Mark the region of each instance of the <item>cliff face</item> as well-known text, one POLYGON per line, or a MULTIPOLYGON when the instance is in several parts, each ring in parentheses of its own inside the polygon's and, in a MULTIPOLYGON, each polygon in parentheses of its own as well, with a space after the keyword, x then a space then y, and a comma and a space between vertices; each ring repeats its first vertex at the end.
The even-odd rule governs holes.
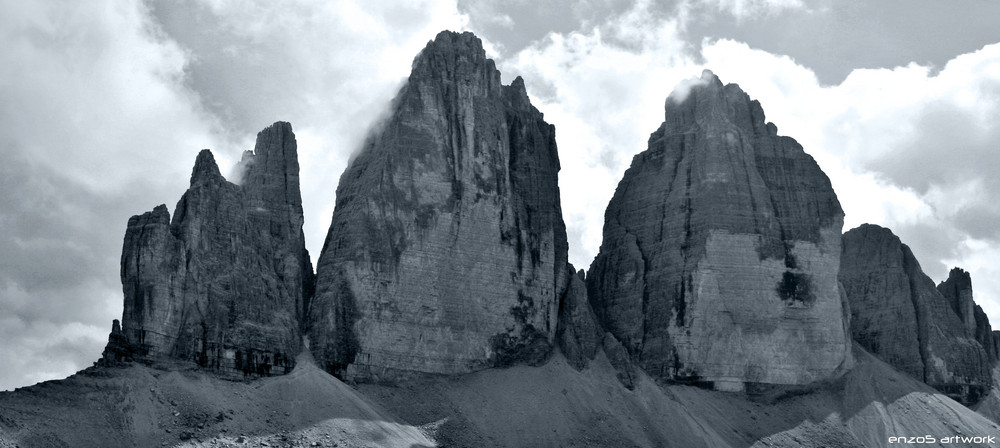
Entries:
POLYGON ((572 275, 566 292, 560 302, 556 335, 557 345, 570 363, 578 370, 587 366, 601 348, 603 343, 604 333, 596 319, 587 298, 584 272, 582 270, 572 275))
POLYGON ((974 302, 971 277, 969 273, 960 268, 955 267, 950 271, 948 279, 938 284, 937 289, 946 299, 965 326, 966 334, 974 338, 984 349, 991 363, 995 363, 1000 357, 1000 348, 996 344, 994 334, 987 316, 983 309, 974 302))
POLYGON ((210 151, 204 149, 197 157, 189 188, 177 204, 172 221, 164 204, 129 220, 122 253, 121 276, 125 299, 121 328, 114 327, 104 361, 131 359, 148 361, 187 360, 229 374, 280 374, 294 366, 294 357, 300 347, 300 319, 314 281, 302 231, 303 215, 299 190, 296 142, 289 124, 278 122, 258 134, 255 150, 244 154, 238 185, 223 179, 210 151))
POLYGON ((470 33, 441 32, 416 58, 408 81, 394 101, 389 118, 370 135, 364 147, 341 177, 332 222, 317 269, 317 290, 310 317, 310 340, 318 362, 327 370, 341 376, 362 379, 394 379, 411 372, 457 373, 520 362, 537 363, 549 354, 556 329, 558 304, 569 279, 565 230, 561 215, 557 177, 559 166, 553 129, 530 104, 521 78, 504 87, 492 61, 486 58, 479 39, 470 33))
MULTIPOLYGON (((852 336, 862 346, 888 363, 963 403, 974 403, 989 390, 991 384, 990 361, 982 346, 970 331, 956 310, 966 310, 959 300, 948 300, 923 272, 909 248, 886 228, 865 224, 844 234, 840 278, 850 303, 852 336)), ((971 305, 971 288, 966 298, 971 305)))
POLYGON ((778 136, 775 125, 765 122, 762 108, 735 85, 724 85, 708 70, 688 89, 680 89, 667 98, 665 122, 650 136, 648 149, 634 158, 606 211, 603 244, 588 274, 588 294, 599 320, 647 372, 662 379, 711 383, 718 389, 739 390, 747 383, 802 384, 834 375, 850 362, 850 345, 844 306, 837 281, 843 213, 828 178, 792 138, 778 136))

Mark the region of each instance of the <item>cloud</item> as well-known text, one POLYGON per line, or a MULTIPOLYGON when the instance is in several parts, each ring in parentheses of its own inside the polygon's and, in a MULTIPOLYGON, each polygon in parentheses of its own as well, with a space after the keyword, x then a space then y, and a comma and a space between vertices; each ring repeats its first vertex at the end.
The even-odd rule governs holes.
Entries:
POLYGON ((1000 283, 991 281, 1000 271, 981 261, 1000 241, 993 219, 1000 214, 995 198, 1000 197, 1000 182, 992 171, 1000 164, 1000 126, 1000 44, 988 45, 979 50, 955 57, 936 73, 929 67, 913 63, 895 68, 853 70, 839 85, 822 87, 810 70, 787 57, 777 56, 727 39, 704 44, 705 61, 726 81, 738 81, 751 96, 760 100, 769 119, 779 124, 781 132, 797 139, 829 175, 847 215, 845 229, 870 221, 891 228, 914 251, 926 273, 937 281, 943 280, 952 266, 966 267, 977 281, 976 299, 991 313, 992 321, 1000 323, 1000 283))
POLYGON ((703 7, 713 8, 718 11, 730 14, 738 20, 743 20, 762 16, 778 14, 787 10, 804 9, 806 5, 800 0, 690 0, 683 3, 681 7, 694 10, 703 7))
MULTIPOLYGON (((560 175, 564 213, 571 238, 583 245, 571 248, 571 262, 586 268, 600 246, 603 211, 631 155, 645 149, 645 138, 663 120, 663 99, 672 88, 708 67, 726 83, 738 83, 751 97, 760 100, 769 119, 778 125, 780 134, 795 137, 829 175, 847 215, 847 229, 868 221, 890 227, 912 248, 931 277, 941 281, 953 264, 968 268, 975 278, 994 276, 993 269, 977 261, 993 249, 977 249, 998 234, 991 224, 1000 213, 992 198, 1000 197, 1000 180, 990 173, 1000 162, 995 142, 1000 141, 998 131, 1000 43, 953 58, 939 71, 916 63, 890 68, 854 70, 838 85, 823 85, 814 71, 791 57, 769 53, 730 39, 704 40, 698 48, 684 42, 685 16, 666 20, 648 12, 649 5, 640 4, 626 13, 589 31, 554 33, 500 64, 503 69, 524 75, 531 98, 556 128, 563 169, 560 175)), ((1000 286, 985 280, 978 283, 977 296, 987 310, 1000 310, 1000 286)))
POLYGON ((202 148, 212 148, 225 173, 253 143, 256 132, 276 120, 292 120, 299 144, 308 243, 317 257, 332 213, 336 183, 350 155, 408 73, 413 56, 441 29, 463 29, 466 19, 448 2, 288 2, 123 2, 105 1, 84 3, 65 1, 31 4, 3 2, 0 31, 6 49, 0 53, 0 184, 0 223, 5 232, 0 247, 0 355, 12 362, 0 379, 0 390, 65 376, 97 360, 113 319, 121 317, 122 301, 118 262, 127 218, 165 202, 171 209, 185 189, 196 154, 202 148))
POLYGON ((646 138, 663 121, 664 99, 681 82, 710 67, 725 82, 736 82, 760 103, 781 134, 795 137, 831 177, 852 226, 869 221, 890 227, 915 251, 925 269, 936 280, 953 265, 971 270, 978 300, 1000 322, 999 178, 990 170, 999 165, 1000 45, 981 46, 996 26, 983 20, 954 20, 945 6, 902 8, 900 1, 860 3, 844 9, 824 8, 825 1, 693 0, 670 2, 595 0, 572 6, 527 6, 527 2, 0 2, 0 358, 14 360, 0 379, 0 389, 63 376, 97 359, 112 319, 120 316, 119 249, 128 217, 162 203, 172 207, 185 188, 199 148, 212 148, 224 171, 252 146, 256 131, 279 119, 292 122, 299 143, 307 242, 316 258, 332 214, 335 186, 350 156, 407 76, 412 59, 439 30, 484 27, 488 53, 495 57, 507 81, 523 74, 532 102, 556 125, 562 163, 560 185, 573 263, 586 269, 601 244, 603 213, 631 157, 646 148, 646 138), (970 29, 944 40, 911 23, 939 23, 941 32, 970 29))
POLYGON ((225 124, 228 138, 238 144, 222 148, 222 165, 234 165, 243 150, 251 149, 256 132, 277 120, 290 121, 297 135, 307 246, 316 262, 329 225, 337 182, 347 162, 408 75, 413 58, 441 29, 465 30, 468 19, 452 3, 435 1, 377 2, 354 0, 332 2, 206 1, 152 1, 152 15, 169 39, 176 41, 192 60, 184 78, 187 86, 205 100, 205 106, 225 124))
POLYGON ((588 268, 601 243, 604 211, 622 174, 633 156, 645 149, 648 136, 663 120, 664 100, 674 85, 701 72, 686 54, 686 43, 678 37, 678 21, 661 21, 659 15, 649 12, 652 5, 643 3, 604 24, 584 32, 554 33, 498 64, 505 77, 522 74, 533 103, 556 128, 561 163, 560 180, 562 206, 570 240, 570 260, 578 268, 588 268))
POLYGON ((183 87, 186 53, 161 37, 139 4, 107 1, 102 3, 57 2, 5 5, 0 22, 0 37, 6 44, 0 55, 0 141, 0 221, 5 235, 0 241, 0 315, 4 320, 0 356, 10 364, 0 379, 0 389, 25 385, 24 381, 65 376, 93 361, 100 352, 112 318, 121 316, 121 294, 117 267, 122 236, 128 217, 160 202, 177 201, 197 149, 219 140, 212 135, 217 122, 200 108, 197 97, 183 87), (81 355, 76 357, 49 358, 45 349, 71 342, 81 355))

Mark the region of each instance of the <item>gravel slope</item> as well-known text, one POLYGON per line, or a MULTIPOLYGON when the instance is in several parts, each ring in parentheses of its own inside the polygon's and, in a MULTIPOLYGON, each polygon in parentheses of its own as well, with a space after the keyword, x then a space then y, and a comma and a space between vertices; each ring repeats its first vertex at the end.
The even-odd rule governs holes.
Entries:
MULTIPOLYGON (((621 386, 603 353, 582 373, 575 370, 558 354, 543 366, 489 370, 457 377, 431 377, 399 384, 349 386, 319 370, 308 356, 300 357, 295 371, 289 375, 246 382, 225 381, 190 370, 167 372, 141 367, 89 369, 65 380, 48 382, 0 395, 0 447, 157 447, 331 446, 344 447, 686 447, 881 447, 909 445, 887 443, 890 436, 932 435, 937 439, 959 435, 1000 437, 1000 426, 886 365, 855 346, 858 365, 842 379, 808 389, 776 389, 751 395, 728 394, 679 385, 661 386, 642 375, 632 391, 621 386)), ((916 446, 998 446, 993 444, 939 443, 916 446)))

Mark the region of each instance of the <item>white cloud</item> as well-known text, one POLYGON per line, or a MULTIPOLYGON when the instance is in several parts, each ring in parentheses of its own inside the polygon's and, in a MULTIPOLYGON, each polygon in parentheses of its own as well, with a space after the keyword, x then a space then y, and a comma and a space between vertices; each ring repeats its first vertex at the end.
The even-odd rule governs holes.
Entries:
MULTIPOLYGON (((565 217, 571 238, 571 262, 585 268, 599 248, 604 208, 631 155, 645 149, 645 137, 662 122, 663 98, 681 80, 697 76, 703 63, 725 82, 738 83, 753 98, 760 100, 769 119, 778 125, 779 133, 796 138, 829 175, 847 215, 847 229, 868 221, 890 227, 913 248, 928 274, 941 281, 952 263, 965 267, 977 278, 977 297, 1000 323, 1000 284, 989 283, 993 272, 978 260, 993 251, 970 243, 976 240, 967 228, 978 227, 997 209, 990 200, 1000 194, 1000 183, 985 175, 1000 163, 996 122, 1000 122, 1000 43, 954 59, 935 75, 930 68, 915 64, 888 69, 857 69, 837 86, 822 86, 813 71, 787 56, 771 54, 732 40, 705 41, 697 58, 687 56, 695 52, 677 36, 686 24, 681 20, 655 21, 642 3, 622 17, 586 32, 551 35, 502 64, 505 69, 524 74, 530 95, 549 121, 556 125, 563 170, 560 174, 565 217)), ((740 14, 764 3, 713 2, 740 14)), ((802 4, 795 2, 769 6, 798 7, 802 4)))
MULTIPOLYGON (((127 216, 179 199, 198 149, 212 147, 225 170, 253 141, 254 133, 275 120, 292 121, 299 143, 307 242, 315 258, 327 231, 337 182, 349 158, 409 72, 411 60, 440 29, 466 29, 468 20, 451 1, 371 2, 360 1, 270 3, 262 1, 152 2, 149 10, 135 4, 109 1, 29 3, 0 0, 0 36, 6 47, 0 54, 0 175, 0 223, 8 234, 0 245, 0 335, 6 343, 0 357, 21 361, 0 378, 0 388, 61 376, 86 365, 99 353, 111 321, 121 314, 117 264, 127 216), (62 311, 56 318, 42 317, 46 308, 62 311), (68 356, 71 341, 83 356, 68 356)), ((532 101, 556 127, 562 166, 560 182, 574 265, 587 269, 601 242, 604 210, 632 156, 645 149, 647 136, 662 122, 664 101, 674 86, 710 67, 725 82, 736 82, 761 103, 782 134, 795 137, 831 177, 847 215, 848 227, 868 221, 891 227, 912 247, 931 276, 940 280, 952 264, 971 270, 978 300, 998 323, 1000 316, 1000 274, 993 266, 1000 238, 989 224, 1000 207, 991 203, 1000 193, 1000 178, 990 171, 1000 164, 1000 43, 954 58, 938 73, 923 65, 853 71, 839 86, 821 86, 813 71, 789 57, 767 53, 730 39, 688 43, 681 38, 690 16, 705 7, 728 13, 740 20, 809 7, 798 0, 690 0, 667 18, 646 0, 605 22, 575 32, 553 33, 499 63, 506 81, 523 74, 532 101)), ((489 55, 499 57, 504 47, 484 41, 489 55)))
POLYGON ((442 29, 463 29, 466 20, 449 1, 377 2, 353 1, 289 3, 217 1, 186 4, 169 3, 73 2, 24 3, 0 0, 0 36, 6 47, 0 54, 0 145, 0 225, 6 231, 0 245, 0 333, 0 357, 19 360, 0 376, 0 389, 25 385, 30 381, 62 377, 97 360, 113 318, 120 318, 122 301, 117 267, 127 218, 165 202, 171 210, 185 188, 195 156, 201 148, 212 148, 224 172, 251 146, 256 132, 277 119, 291 121, 299 138, 307 238, 315 258, 329 223, 337 180, 367 127, 389 103, 419 50, 442 29), (91 330, 87 337, 62 334, 79 325, 91 330))
POLYGON ((570 242, 570 260, 578 268, 588 268, 601 243, 604 211, 631 157, 645 149, 647 136, 662 122, 664 101, 672 86, 697 73, 694 65, 684 54, 685 43, 678 38, 677 22, 659 23, 640 5, 607 24, 584 32, 552 35, 499 64, 506 75, 519 74, 523 76, 532 101, 545 115, 545 119, 556 127, 561 162, 560 185, 564 218, 567 223, 570 242))
POLYGON ((307 246, 316 261, 329 225, 336 185, 352 152, 358 149, 368 129, 383 112, 409 72, 412 59, 441 29, 464 30, 467 20, 453 3, 436 1, 380 2, 345 0, 334 2, 295 1, 290 4, 265 1, 238 1, 218 0, 208 4, 164 2, 155 3, 154 12, 171 39, 177 40, 193 57, 188 84, 208 100, 209 108, 226 119, 231 137, 243 143, 223 150, 224 165, 234 163, 241 151, 251 146, 253 134, 276 120, 291 121, 298 139, 307 246), (228 51, 218 51, 221 42, 228 51))

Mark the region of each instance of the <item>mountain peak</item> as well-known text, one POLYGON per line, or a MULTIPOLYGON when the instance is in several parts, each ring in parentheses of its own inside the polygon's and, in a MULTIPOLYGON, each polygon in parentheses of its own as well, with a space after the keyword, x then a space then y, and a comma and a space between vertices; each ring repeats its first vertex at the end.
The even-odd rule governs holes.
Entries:
POLYGON ((203 149, 198 153, 192 173, 190 182, 192 186, 201 181, 218 178, 222 178, 221 173, 212 153, 209 149, 203 149))
POLYGON ((500 76, 493 60, 487 58, 481 40, 471 32, 460 33, 449 31, 442 31, 417 55, 413 62, 410 82, 430 81, 447 84, 454 83, 470 84, 474 86, 473 92, 490 94, 499 90, 500 76))

